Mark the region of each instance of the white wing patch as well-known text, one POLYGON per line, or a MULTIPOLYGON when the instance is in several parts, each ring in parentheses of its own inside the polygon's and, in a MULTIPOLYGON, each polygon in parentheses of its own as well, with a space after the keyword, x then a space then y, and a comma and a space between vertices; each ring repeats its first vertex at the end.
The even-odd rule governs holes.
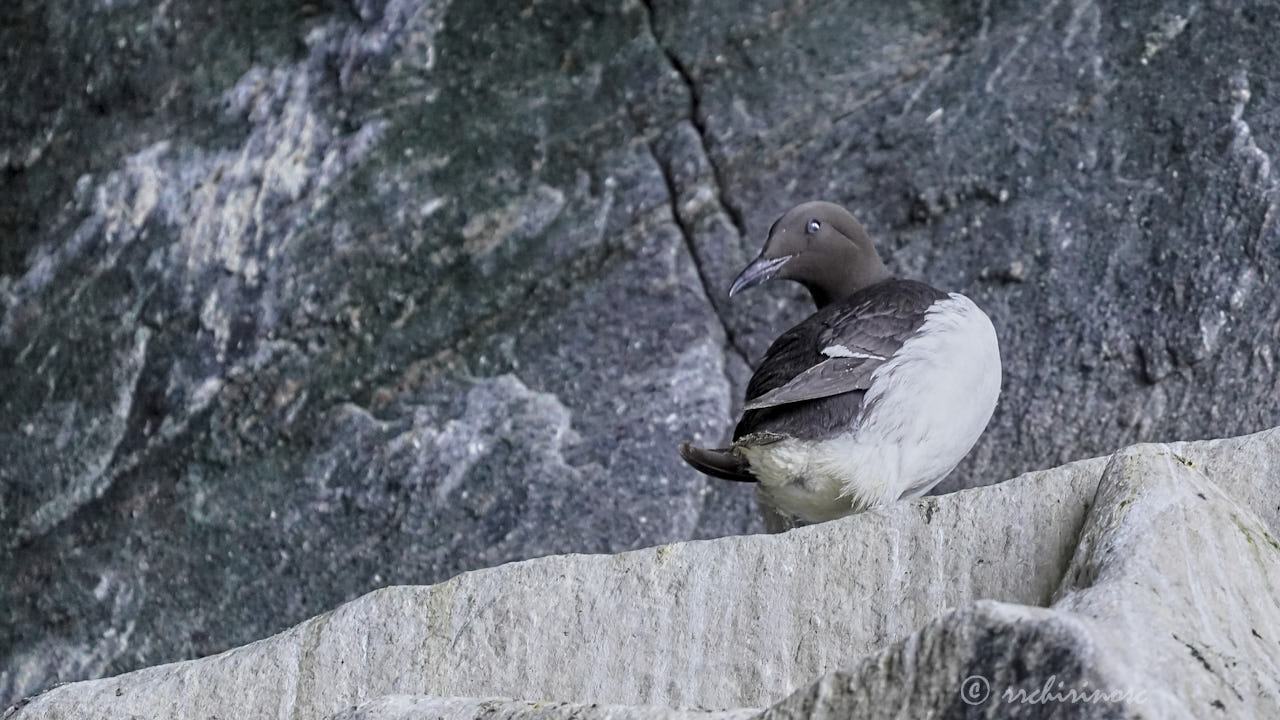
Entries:
POLYGON ((834 344, 821 350, 822 354, 830 358, 852 358, 878 360, 884 361, 887 358, 874 354, 851 351, 848 347, 838 344, 834 344))

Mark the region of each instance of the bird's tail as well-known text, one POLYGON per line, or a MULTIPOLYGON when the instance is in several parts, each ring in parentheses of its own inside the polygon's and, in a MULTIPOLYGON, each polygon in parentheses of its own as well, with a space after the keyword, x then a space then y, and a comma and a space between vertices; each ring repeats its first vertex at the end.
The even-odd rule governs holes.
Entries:
POLYGON ((679 453, 684 460, 699 472, 722 479, 743 482, 755 482, 758 480, 749 472, 747 461, 729 449, 704 449, 695 447, 688 443, 682 443, 679 448, 679 453))

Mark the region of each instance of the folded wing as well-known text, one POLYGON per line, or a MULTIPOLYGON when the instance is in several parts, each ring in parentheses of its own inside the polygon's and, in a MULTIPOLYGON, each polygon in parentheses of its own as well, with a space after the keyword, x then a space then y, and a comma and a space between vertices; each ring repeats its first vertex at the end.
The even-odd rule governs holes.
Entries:
POLYGON ((745 410, 751 412, 869 389, 872 376, 922 325, 929 307, 947 295, 924 284, 911 281, 889 280, 852 296, 845 302, 830 305, 787 332, 772 345, 748 386, 745 410))

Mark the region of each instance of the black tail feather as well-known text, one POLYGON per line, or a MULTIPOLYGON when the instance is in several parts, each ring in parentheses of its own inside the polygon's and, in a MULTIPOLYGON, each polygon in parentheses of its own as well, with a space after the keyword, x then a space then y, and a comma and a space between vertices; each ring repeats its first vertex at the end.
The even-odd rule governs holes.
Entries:
POLYGON ((687 463, 700 472, 721 479, 742 482, 755 482, 758 480, 748 471, 748 462, 728 449, 704 449, 695 447, 686 442, 679 445, 679 453, 687 463))

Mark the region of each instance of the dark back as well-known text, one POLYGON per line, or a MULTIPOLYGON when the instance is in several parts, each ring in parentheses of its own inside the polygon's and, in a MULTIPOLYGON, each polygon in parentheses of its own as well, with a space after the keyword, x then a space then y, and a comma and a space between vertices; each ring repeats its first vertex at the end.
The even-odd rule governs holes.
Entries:
MULTIPOLYGON (((768 350, 748 385, 746 396, 748 402, 784 385, 806 370, 830 359, 820 351, 836 343, 852 350, 889 358, 923 325, 928 308, 948 295, 922 282, 892 278, 868 287, 824 307, 777 338, 768 350)), ((850 429, 861 409, 865 390, 856 390, 841 394, 745 412, 734 432, 734 441, 755 432, 772 432, 808 439, 825 439, 850 429)))

